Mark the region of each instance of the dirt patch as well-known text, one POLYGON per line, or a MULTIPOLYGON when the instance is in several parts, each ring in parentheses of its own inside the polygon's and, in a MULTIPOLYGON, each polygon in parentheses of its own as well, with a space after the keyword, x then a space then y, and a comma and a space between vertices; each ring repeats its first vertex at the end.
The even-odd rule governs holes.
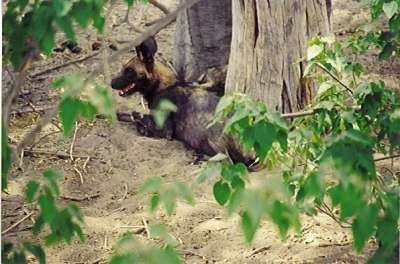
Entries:
MULTIPOLYGON (((73 154, 92 157, 88 162, 83 158, 60 157, 51 153, 60 152, 69 154, 72 138, 64 139, 58 130, 56 121, 45 127, 39 137, 43 137, 35 147, 51 154, 26 155, 19 167, 13 167, 10 174, 9 194, 2 194, 2 222, 3 230, 36 209, 26 207, 22 198, 26 182, 31 179, 41 180, 41 173, 45 168, 52 167, 59 169, 64 176, 61 186, 62 202, 68 202, 71 197, 79 198, 90 197, 78 203, 82 209, 85 219, 84 231, 86 235, 85 243, 73 242, 70 246, 63 245, 47 248, 48 263, 102 263, 109 259, 113 246, 120 235, 143 225, 143 220, 164 220, 170 231, 180 242, 178 248, 187 263, 363 263, 377 246, 372 240, 361 255, 356 255, 351 247, 351 230, 341 228, 331 219, 323 215, 302 218, 303 230, 301 235, 290 234, 286 241, 281 241, 275 226, 268 221, 264 221, 251 246, 245 245, 237 217, 227 218, 224 211, 213 201, 211 184, 201 185, 196 191, 196 207, 179 202, 175 215, 168 217, 160 211, 154 216, 148 213, 148 197, 138 196, 137 187, 148 177, 158 175, 169 181, 177 180, 188 183, 192 182, 202 164, 194 164, 196 158, 193 152, 187 149, 180 142, 140 137, 130 125, 97 120, 92 124, 79 124, 73 154)), ((40 115, 33 113, 27 113, 33 104, 38 109, 54 106, 58 99, 57 91, 47 89, 50 83, 56 76, 72 71, 91 70, 101 55, 82 62, 30 79, 24 88, 24 95, 19 97, 11 122, 10 137, 17 142, 34 125, 40 115)), ((368 17, 357 8, 358 1, 336 0, 334 4, 334 31, 344 37, 368 17)), ((126 24, 119 25, 125 16, 126 6, 119 1, 109 11, 110 26, 107 30, 107 41, 119 44, 134 38, 135 32, 126 24)), ((93 32, 81 32, 78 36, 78 41, 83 49, 82 54, 57 53, 35 65, 31 73, 34 74, 73 59, 91 54, 91 43, 97 40, 93 32)), ((365 58, 370 76, 382 78, 399 90, 400 61, 376 63, 376 54, 369 53, 365 58)), ((157 35, 161 57, 171 61, 173 42, 174 24, 157 35)), ((130 21, 141 21, 140 26, 163 14, 152 6, 142 7, 130 11, 130 21), (142 10, 147 10, 147 16, 141 16, 142 10)), ((29 218, 2 238, 11 240, 29 237, 29 229, 32 224, 29 218)), ((115 96, 116 105, 119 110, 141 110, 139 96, 128 100, 115 96)), ((131 55, 127 54, 119 62, 109 62, 110 73, 115 73, 131 55)), ((177 4, 172 0, 162 2, 171 9, 177 4)), ((7 73, 3 71, 3 85, 8 85, 7 73)), ((107 77, 98 76, 108 82, 107 77)))

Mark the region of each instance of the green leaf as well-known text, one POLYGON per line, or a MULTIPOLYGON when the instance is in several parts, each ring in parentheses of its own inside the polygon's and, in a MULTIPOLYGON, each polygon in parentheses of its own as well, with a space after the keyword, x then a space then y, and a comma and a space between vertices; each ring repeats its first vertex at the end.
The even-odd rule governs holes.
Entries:
POLYGON ((307 60, 309 61, 313 59, 319 55, 320 54, 321 54, 324 49, 324 46, 321 44, 317 44, 319 45, 314 45, 310 46, 307 50, 307 60))
POLYGON ((229 198, 231 193, 231 188, 230 190, 229 184, 222 181, 219 181, 215 183, 213 187, 213 193, 216 200, 220 205, 224 205, 227 202, 229 198))
POLYGON ((192 192, 189 188, 189 187, 184 184, 181 182, 175 182, 175 184, 176 190, 178 195, 184 199, 187 203, 192 204, 194 203, 194 200, 192 192))
POLYGON ((45 223, 42 215, 39 215, 35 220, 35 222, 32 228, 32 232, 34 235, 38 235, 40 231, 41 231, 44 226, 45 223))
POLYGON ((59 105, 59 112, 61 121, 63 128, 63 132, 64 136, 67 136, 71 133, 75 123, 78 119, 79 118, 81 103, 79 99, 77 99, 69 97, 64 97, 61 101, 59 105))
POLYGON ((57 196, 59 195, 60 191, 59 192, 58 182, 61 177, 59 173, 56 171, 52 169, 46 169, 43 173, 43 175, 47 180, 51 189, 52 192, 57 196))
POLYGON ((159 128, 162 128, 164 125, 171 112, 176 112, 178 109, 174 103, 173 103, 169 100, 165 99, 161 99, 155 110, 153 112, 154 121, 159 128))
POLYGON ((80 110, 82 117, 91 122, 95 119, 97 111, 96 107, 90 102, 81 102, 80 109, 80 110))
POLYGON ((205 167, 202 170, 199 176, 197 177, 196 182, 200 184, 201 183, 205 182, 207 180, 211 180, 216 178, 220 176, 222 167, 221 163, 217 162, 207 162, 205 167))
MULTIPOLYGON (((69 16, 66 16, 62 17, 58 17, 56 20, 57 25, 59 26, 61 30, 65 33, 66 37, 70 40, 75 40, 75 34, 72 23, 71 19, 69 16)), ((69 2, 67 1, 62 1, 65 2, 69 2)))
POLYGON ((353 233, 355 249, 359 252, 361 252, 365 245, 367 241, 375 232, 375 227, 377 220, 379 211, 377 206, 374 204, 364 206, 358 210, 359 212, 354 221, 352 225, 352 229, 353 233))
POLYGON ((39 43, 39 47, 44 53, 48 55, 49 54, 52 52, 55 42, 55 32, 52 26, 51 26, 47 28, 46 32, 43 36, 39 43))
POLYGON ((72 18, 73 16, 81 28, 85 28, 88 26, 91 16, 91 10, 89 4, 84 1, 79 1, 75 3, 71 11, 72 18))
POLYGON ((56 217, 57 213, 57 209, 55 205, 54 200, 52 197, 47 195, 48 196, 40 195, 38 199, 38 203, 40 206, 41 212, 41 216, 42 216, 44 221, 47 222, 51 222, 56 217))
POLYGON ((340 200, 341 209, 340 214, 341 219, 346 219, 353 216, 357 213, 359 209, 363 207, 365 203, 362 198, 362 193, 361 191, 356 189, 356 188, 353 184, 349 184, 344 188, 343 189, 342 196, 339 198, 340 200))
POLYGON ((290 227, 294 227, 297 231, 300 229, 300 222, 299 217, 295 210, 287 205, 279 201, 274 201, 272 207, 269 212, 269 214, 274 223, 278 226, 280 234, 282 238, 285 238, 290 227))
POLYGON ((378 220, 377 227, 376 236, 378 240, 382 243, 381 247, 389 251, 389 252, 393 252, 393 250, 398 242, 399 232, 397 225, 397 223, 398 219, 393 219, 393 220, 385 218, 381 219, 378 220))
POLYGON ((33 32, 32 32, 34 37, 36 41, 36 43, 39 43, 41 49, 42 47, 41 43, 43 39, 48 32, 48 31, 51 26, 53 19, 53 11, 47 4, 42 2, 42 4, 34 11, 32 21, 33 32))
POLYGON ((232 215, 240 206, 242 204, 244 191, 243 188, 236 188, 230 197, 229 202, 227 206, 227 210, 229 215, 232 215))
POLYGON ((89 102, 96 108, 99 113, 104 115, 108 118, 112 120, 116 120, 116 114, 113 107, 113 98, 110 89, 102 85, 95 83, 94 88, 89 91, 89 102))
POLYGON ((247 167, 242 163, 239 163, 235 164, 228 164, 224 166, 223 167, 221 173, 222 177, 227 181, 230 182, 231 185, 233 189, 244 188, 245 186, 245 182, 241 179, 248 175, 248 172, 247 167))
POLYGON ((149 226, 149 231, 151 239, 152 238, 160 238, 169 245, 175 246, 177 245, 177 241, 169 234, 165 225, 163 224, 154 224, 149 226))
POLYGON ((127 253, 123 254, 117 255, 112 256, 111 261, 110 259, 110 264, 132 264, 139 263, 139 257, 134 253, 127 253))
POLYGON ((98 30, 99 33, 102 33, 103 31, 104 26, 105 22, 105 18, 104 17, 99 15, 95 15, 93 18, 93 23, 94 27, 98 30))
POLYGON ((45 245, 48 246, 54 245, 62 241, 62 237, 56 234, 56 233, 52 233, 48 235, 45 238, 45 245))
POLYGON ((68 17, 66 16, 71 9, 73 5, 73 1, 58 0, 54 0, 52 1, 53 3, 54 9, 56 13, 58 18, 61 17, 68 17))
POLYGON ((75 223, 72 223, 73 232, 78 236, 81 242, 84 242, 85 240, 85 236, 81 228, 81 226, 75 223))
POLYGON ((150 208, 151 212, 155 212, 154 211, 158 206, 160 201, 160 197, 158 193, 154 193, 151 198, 150 201, 150 208))
POLYGON ((159 257, 161 258, 157 258, 158 261, 162 260, 163 263, 168 264, 181 264, 182 262, 179 255, 176 251, 172 246, 173 245, 167 245, 162 252, 163 254, 159 257))
POLYGON ((125 0, 123 1, 127 3, 129 7, 131 7, 135 1, 136 0, 125 0))
POLYGON ((254 135, 256 143, 255 142, 254 148, 257 154, 261 160, 264 160, 267 154, 276 138, 276 132, 275 128, 272 124, 264 122, 258 122, 254 127, 254 135))
POLYGON ((28 182, 26 186, 26 198, 28 203, 31 203, 34 199, 34 197, 38 190, 40 185, 39 184, 38 182, 32 180, 28 182))
POLYGON ((153 176, 155 177, 150 177, 146 179, 139 189, 141 193, 154 193, 159 191, 161 186, 162 185, 164 181, 161 177, 157 176, 153 176))
POLYGON ((234 102, 234 97, 232 96, 226 95, 221 98, 217 106, 215 111, 217 114, 223 112, 230 112, 231 108, 232 109, 234 102))
POLYGON ((175 191, 171 189, 167 189, 160 194, 160 199, 162 202, 163 203, 168 215, 172 215, 173 212, 175 208, 176 197, 177 195, 175 191))
POLYGON ((1 262, 3 263, 7 263, 6 261, 8 260, 8 256, 12 251, 14 247, 14 246, 11 242, 4 240, 2 242, 1 258, 1 262))
POLYGON ((393 17, 396 13, 399 13, 399 7, 397 2, 396 1, 392 1, 390 2, 384 3, 382 8, 384 12, 389 19, 393 17))
POLYGON ((395 52, 396 47, 395 45, 389 42, 390 43, 386 43, 383 48, 379 55, 379 59, 383 60, 387 60, 392 54, 394 50, 395 52))
POLYGON ((250 243, 253 239, 259 225, 259 219, 253 219, 247 211, 245 211, 245 212, 241 214, 241 225, 245 238, 246 242, 250 243))
POLYGON ((1 150, 1 161, 2 179, 1 186, 3 192, 6 188, 7 190, 8 180, 8 172, 10 168, 11 164, 11 150, 8 144, 8 136, 6 128, 2 119, 2 131, 1 150))
POLYGON ((45 264, 46 262, 46 258, 45 253, 41 246, 33 244, 34 243, 28 242, 24 242, 23 245, 25 249, 33 254, 36 258, 39 263, 40 264, 45 264))
POLYGON ((28 263, 26 257, 25 252, 21 251, 23 252, 14 252, 14 254, 13 261, 10 263, 16 263, 20 264, 18 263, 24 264, 28 263))

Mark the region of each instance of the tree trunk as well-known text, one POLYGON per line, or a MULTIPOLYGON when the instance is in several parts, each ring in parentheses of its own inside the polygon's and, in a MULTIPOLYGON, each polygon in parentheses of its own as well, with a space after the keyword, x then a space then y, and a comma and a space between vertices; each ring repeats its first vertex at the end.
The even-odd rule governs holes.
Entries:
POLYGON ((282 0, 278 1, 264 0, 232 0, 233 26, 231 48, 226 86, 226 93, 239 92, 245 93, 254 99, 264 101, 270 110, 277 110, 283 112, 292 112, 303 108, 312 95, 312 87, 307 80, 302 79, 305 63, 295 63, 301 58, 305 58, 307 40, 316 35, 326 35, 329 30, 329 11, 331 0, 282 0))
POLYGON ((231 39, 232 22, 231 15, 231 0, 202 0, 191 8, 180 14, 177 19, 177 23, 175 40, 174 61, 174 66, 178 74, 179 78, 189 81, 194 81, 208 68, 216 66, 226 65, 228 62, 231 39))

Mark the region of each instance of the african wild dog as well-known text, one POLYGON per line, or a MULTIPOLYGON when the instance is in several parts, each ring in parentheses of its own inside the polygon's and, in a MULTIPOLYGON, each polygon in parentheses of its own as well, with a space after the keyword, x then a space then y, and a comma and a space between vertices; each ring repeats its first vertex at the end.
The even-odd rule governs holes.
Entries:
POLYGON ((152 137, 174 138, 184 143, 198 153, 212 156, 219 152, 227 153, 234 162, 242 162, 248 165, 252 164, 254 160, 253 156, 243 154, 242 150, 232 137, 223 133, 223 124, 219 123, 213 126, 208 127, 214 117, 215 109, 220 99, 219 92, 208 88, 201 85, 197 86, 188 84, 183 82, 177 82, 177 78, 173 71, 167 66, 157 61, 154 62, 153 74, 149 72, 144 62, 139 57, 134 57, 125 65, 120 73, 116 77, 112 79, 111 87, 119 91, 119 96, 126 96, 137 92, 143 95, 148 104, 150 110, 156 109, 161 101, 166 99, 173 103, 177 108, 177 112, 171 112, 168 117, 163 128, 158 128, 153 119, 153 115, 134 112, 131 114, 119 114, 118 119, 124 121, 132 121, 140 134, 152 137))

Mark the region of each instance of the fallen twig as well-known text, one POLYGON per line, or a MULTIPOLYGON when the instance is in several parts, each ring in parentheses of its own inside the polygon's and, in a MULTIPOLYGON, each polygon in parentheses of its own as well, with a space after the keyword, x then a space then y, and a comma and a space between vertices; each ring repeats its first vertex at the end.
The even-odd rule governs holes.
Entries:
POLYGON ((120 207, 118 208, 117 208, 113 210, 108 214, 106 215, 109 216, 117 212, 126 210, 126 208, 124 207, 120 207))
POLYGON ((352 242, 350 241, 347 242, 339 243, 323 244, 318 245, 318 247, 324 247, 339 246, 346 246, 352 244, 352 242))
MULTIPOLYGON (((70 158, 70 153, 58 152, 47 151, 39 149, 24 149, 24 152, 27 153, 39 155, 44 155, 55 156, 63 159, 67 159, 70 158)), ((96 159, 94 158, 89 156, 79 155, 73 154, 72 156, 75 158, 79 158, 84 159, 91 158, 96 159)))
POLYGON ((387 156, 374 159, 375 162, 381 161, 389 159, 397 158, 400 157, 400 154, 395 154, 393 155, 387 156))
POLYGON ((209 263, 209 262, 213 263, 215 261, 208 261, 208 259, 204 256, 199 254, 192 251, 186 250, 181 250, 180 253, 186 256, 195 256, 200 258, 204 261, 206 262, 204 263, 209 263))
POLYGON ((100 257, 90 262, 92 264, 97 264, 103 261, 104 259, 104 257, 100 257))
POLYGON ((28 108, 19 110, 15 110, 11 111, 10 115, 21 115, 27 113, 36 113, 43 112, 54 108, 56 107, 35 107, 35 109, 34 110, 31 106, 28 108))
POLYGON ((60 198, 67 200, 76 201, 80 202, 81 201, 87 200, 91 200, 91 199, 100 197, 100 193, 96 193, 91 195, 86 195, 82 197, 78 197, 65 195, 61 195, 60 198))
POLYGON ((107 249, 108 241, 106 232, 104 235, 104 239, 103 248, 106 249, 107 249))
POLYGON ((75 144, 77 132, 78 130, 78 123, 76 120, 75 125, 75 127, 72 141, 70 147, 70 158, 72 162, 74 160, 73 155, 74 144, 75 144))
POLYGON ((84 163, 82 169, 83 167, 84 172, 87 173, 87 172, 86 168, 89 161, 90 161, 90 157, 87 157, 87 158, 84 163))
POLYGON ((272 247, 270 246, 265 246, 254 250, 253 251, 249 256, 250 257, 252 256, 268 250, 272 247))
POLYGON ((55 134, 60 133, 60 131, 53 131, 51 132, 46 134, 39 138, 31 147, 32 148, 35 146, 41 141, 45 138, 47 137, 55 134))
MULTIPOLYGON (((22 209, 25 214, 28 215, 31 213, 25 208, 24 208, 22 209)), ((35 220, 32 216, 32 215, 29 217, 33 224, 34 222, 35 224, 35 220)))
POLYGON ((9 232, 15 228, 19 225, 24 221, 29 218, 33 215, 33 212, 30 213, 22 218, 22 219, 19 220, 9 227, 7 229, 3 230, 1 234, 3 235, 9 232))
POLYGON ((76 63, 79 63, 99 55, 99 52, 95 52, 95 53, 85 56, 81 58, 66 62, 44 70, 32 74, 28 76, 31 78, 36 78, 36 77, 50 73, 53 71, 58 70, 65 67, 69 66, 76 63))
POLYGON ((20 154, 20 158, 18 168, 22 170, 23 172, 23 162, 24 154, 24 150, 22 150, 20 154))
POLYGON ((129 228, 127 229, 134 228, 144 228, 144 226, 142 225, 125 225, 123 226, 119 226, 119 228, 129 228))
POLYGON ((75 171, 75 173, 76 171, 78 175, 79 175, 81 183, 82 185, 84 182, 84 181, 82 173, 75 167, 73 167, 75 171))
POLYGON ((121 201, 125 200, 128 194, 128 188, 127 183, 124 183, 123 187, 124 185, 124 192, 123 196, 118 200, 121 201))

